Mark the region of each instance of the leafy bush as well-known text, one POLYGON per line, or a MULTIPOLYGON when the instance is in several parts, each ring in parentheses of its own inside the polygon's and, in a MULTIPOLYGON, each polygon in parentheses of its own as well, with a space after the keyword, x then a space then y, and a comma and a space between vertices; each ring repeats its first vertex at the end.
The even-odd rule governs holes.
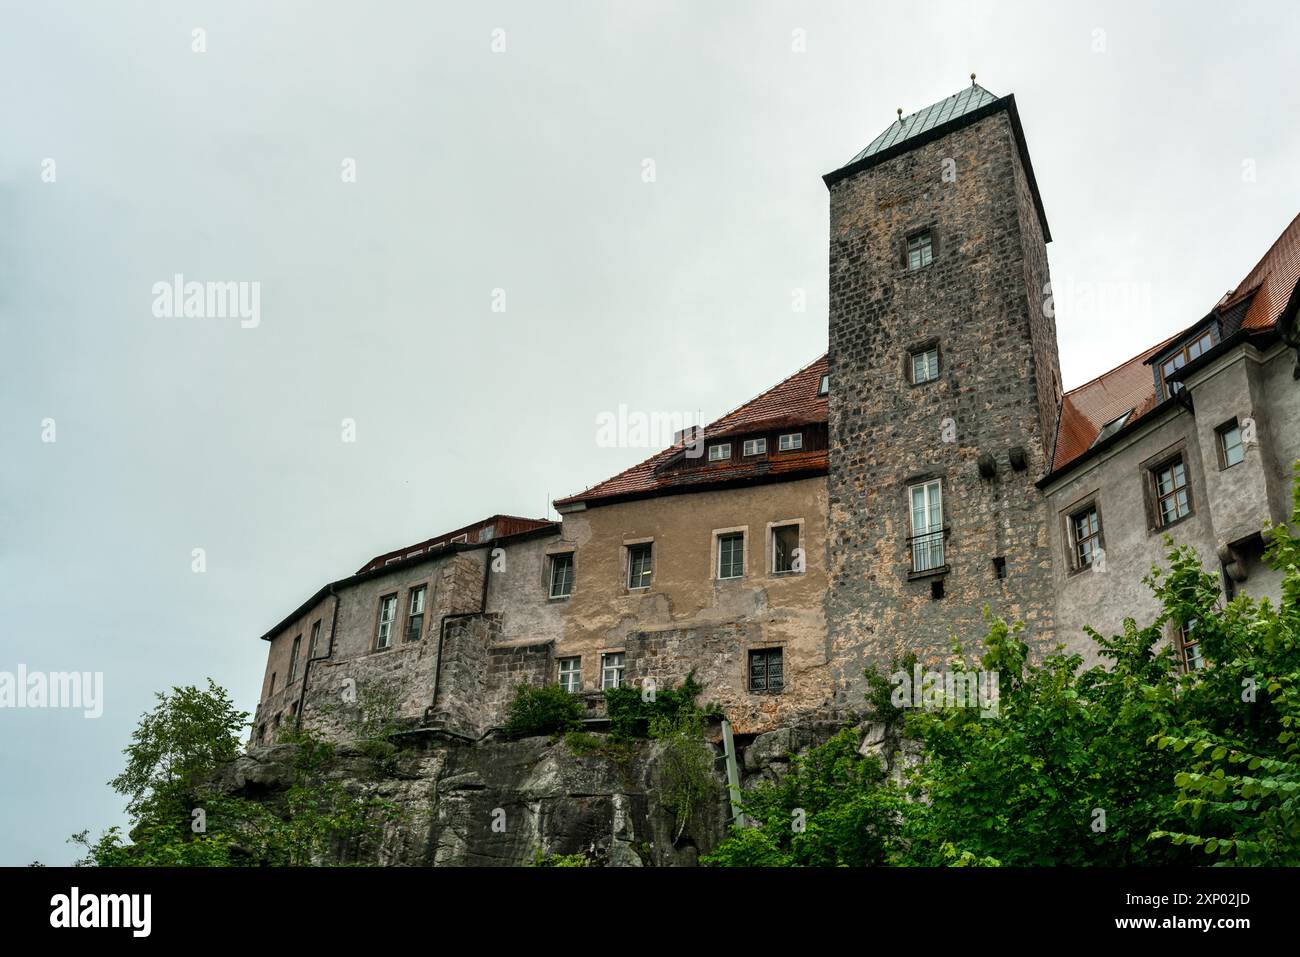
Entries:
POLYGON ((508 707, 506 729, 508 733, 523 736, 551 734, 555 735, 579 728, 584 714, 584 708, 581 700, 558 684, 538 687, 525 684, 516 687, 515 694, 508 707))
POLYGON ((608 689, 604 691, 611 734, 617 740, 651 737, 651 723, 660 719, 677 720, 683 712, 698 712, 706 717, 720 716, 721 712, 715 704, 701 710, 694 702, 704 688, 697 682, 692 671, 679 687, 656 688, 652 696, 643 693, 643 689, 631 686, 608 689))

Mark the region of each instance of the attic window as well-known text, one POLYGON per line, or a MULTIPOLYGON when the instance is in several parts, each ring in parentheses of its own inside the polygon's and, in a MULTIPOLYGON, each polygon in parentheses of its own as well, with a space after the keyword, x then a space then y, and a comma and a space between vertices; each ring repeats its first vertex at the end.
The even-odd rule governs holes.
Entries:
POLYGON ((803 445, 803 434, 800 432, 790 433, 779 435, 779 451, 789 451, 801 449, 803 445))
POLYGON ((1135 410, 1131 408, 1118 417, 1103 425, 1092 445, 1094 446, 1120 431, 1128 421, 1135 410))
POLYGON ((829 389, 829 374, 824 374, 821 378, 818 391, 818 396, 828 395, 829 389))
POLYGON ((743 444, 743 456, 752 456, 766 453, 767 449, 767 438, 757 438, 753 439, 745 440, 743 444))
POLYGON ((731 443, 722 443, 710 446, 708 452, 708 462, 727 460, 731 457, 731 443))
POLYGON ((451 543, 467 543, 467 534, 461 534, 453 537, 450 540, 451 543))
POLYGON ((1183 388, 1181 383, 1167 381, 1172 374, 1211 349, 1219 341, 1217 325, 1212 325, 1189 340, 1181 344, 1176 351, 1168 355, 1161 360, 1158 367, 1162 396, 1167 398, 1183 388))

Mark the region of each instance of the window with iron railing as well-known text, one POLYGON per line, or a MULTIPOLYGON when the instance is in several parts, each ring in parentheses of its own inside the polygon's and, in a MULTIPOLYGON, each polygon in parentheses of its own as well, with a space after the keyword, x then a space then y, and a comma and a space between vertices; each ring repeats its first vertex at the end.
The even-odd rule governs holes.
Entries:
POLYGON ((931 571, 945 566, 945 537, 943 519, 941 484, 939 480, 934 480, 912 486, 909 490, 911 526, 912 535, 908 538, 912 560, 912 571, 917 572, 931 571))

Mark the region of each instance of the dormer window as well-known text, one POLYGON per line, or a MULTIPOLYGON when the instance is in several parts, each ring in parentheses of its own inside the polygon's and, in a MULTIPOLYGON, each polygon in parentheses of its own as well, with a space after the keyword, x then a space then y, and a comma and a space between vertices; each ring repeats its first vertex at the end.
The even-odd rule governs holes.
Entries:
POLYGON ((789 451, 801 449, 803 445, 803 434, 800 432, 784 434, 779 436, 779 451, 789 451))
POLYGON ((767 438, 758 438, 754 439, 745 440, 743 444, 743 456, 752 456, 766 453, 767 449, 767 438))
POLYGON ((907 266, 909 271, 914 271, 930 264, 933 259, 933 252, 932 235, 930 230, 926 230, 907 238, 907 266))
POLYGON ((1169 377, 1188 363, 1198 358, 1213 347, 1218 341, 1217 326, 1213 325, 1183 344, 1174 352, 1164 357, 1159 364, 1159 382, 1162 398, 1168 398, 1182 389, 1181 382, 1169 382, 1169 377))
POLYGON ((708 450, 708 461, 712 462, 730 459, 731 455, 731 443, 721 443, 719 444, 711 445, 708 450))

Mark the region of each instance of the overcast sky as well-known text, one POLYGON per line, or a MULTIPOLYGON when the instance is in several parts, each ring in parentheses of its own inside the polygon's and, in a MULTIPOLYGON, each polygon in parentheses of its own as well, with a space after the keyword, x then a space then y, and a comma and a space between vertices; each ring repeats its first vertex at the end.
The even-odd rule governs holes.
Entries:
POLYGON ((619 409, 723 414, 819 355, 826 349, 827 193, 822 181, 896 118, 964 88, 972 71, 993 94, 1015 93, 1055 242, 1049 247, 1066 388, 1082 383, 1208 312, 1300 209, 1299 7, 1294 4, 1087 4, 645 2, 598 3, 2 2, 0 52, 0 670, 104 672, 104 716, 92 721, 73 711, 0 709, 0 864, 70 863, 69 833, 122 823, 122 800, 105 785, 153 692, 211 676, 254 710, 267 648, 257 637, 321 585, 383 552, 497 512, 542 516, 548 499, 578 491, 643 458, 652 450, 596 447, 596 416, 619 409), (155 283, 185 280, 260 283, 259 321, 155 316, 155 283), (193 549, 205 549, 206 572, 192 571, 193 549), (793 311, 794 290, 806 290, 807 311, 793 311))

